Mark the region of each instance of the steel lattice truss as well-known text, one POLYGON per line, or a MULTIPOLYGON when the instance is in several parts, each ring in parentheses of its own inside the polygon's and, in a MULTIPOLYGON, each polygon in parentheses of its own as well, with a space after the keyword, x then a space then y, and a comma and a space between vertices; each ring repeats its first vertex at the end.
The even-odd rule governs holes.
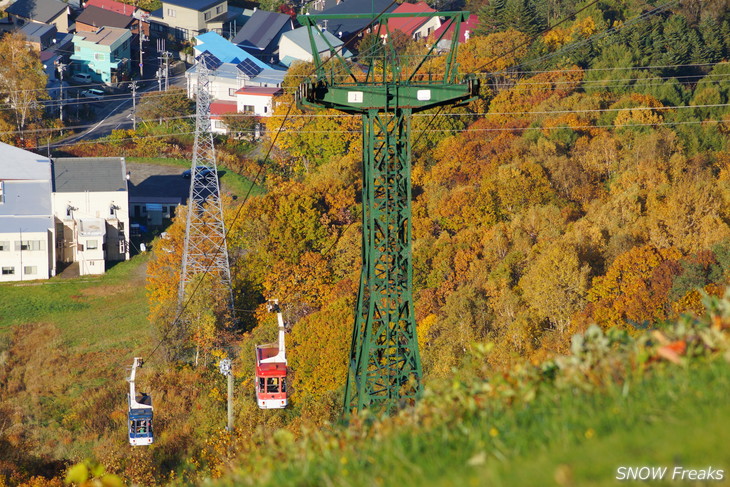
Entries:
POLYGON ((362 270, 347 387, 349 407, 360 409, 367 406, 381 407, 372 402, 384 402, 385 409, 393 409, 400 401, 414 400, 420 391, 421 368, 413 309, 412 283, 410 147, 410 110, 406 109, 392 114, 369 110, 363 117, 364 148, 363 153, 363 209, 362 270))
POLYGON ((209 74, 221 63, 206 51, 198 57, 197 70, 198 81, 196 107, 196 123, 191 173, 191 179, 180 285, 178 299, 181 305, 185 299, 186 287, 195 276, 201 273, 207 273, 216 276, 229 294, 229 308, 233 308, 231 280, 225 229, 215 153, 210 117, 210 88, 209 74))
POLYGON ((345 394, 345 412, 367 408, 388 413, 405 404, 411 403, 420 395, 422 373, 416 331, 412 287, 411 200, 411 134, 410 119, 413 112, 470 100, 478 91, 478 84, 471 77, 457 81, 456 50, 458 43, 454 42, 438 74, 428 62, 436 56, 434 48, 441 38, 435 40, 423 59, 403 60, 388 41, 384 46, 379 39, 393 39, 388 30, 388 18, 445 16, 454 28, 453 39, 458 39, 459 26, 469 15, 465 12, 439 12, 432 14, 385 14, 378 16, 378 27, 373 29, 378 40, 368 55, 371 65, 359 70, 341 55, 341 48, 335 49, 317 27, 319 21, 368 16, 309 15, 297 17, 301 24, 308 27, 317 76, 298 87, 297 100, 301 106, 334 108, 345 112, 363 114, 363 210, 362 269, 345 394), (329 47, 327 56, 320 55, 314 38, 319 35, 329 47))

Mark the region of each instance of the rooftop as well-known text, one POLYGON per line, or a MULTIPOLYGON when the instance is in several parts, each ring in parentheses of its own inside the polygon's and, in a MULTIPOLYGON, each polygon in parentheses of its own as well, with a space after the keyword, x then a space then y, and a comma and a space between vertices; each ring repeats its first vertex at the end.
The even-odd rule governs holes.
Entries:
POLYGON ((132 16, 136 8, 135 6, 113 0, 88 0, 85 4, 87 8, 91 6, 97 7, 114 12, 128 16, 132 16))
POLYGON ((63 13, 68 11, 68 4, 57 0, 18 0, 5 10, 8 14, 12 14, 23 18, 32 19, 41 22, 48 23, 63 13))
POLYGON ((118 157, 104 157, 100 158, 57 158, 53 160, 53 180, 54 192, 60 193, 67 192, 98 192, 127 191, 126 170, 124 158, 118 157))
MULTIPOLYGON (((301 47, 311 53, 311 44, 307 27, 301 27, 285 33, 281 36, 288 39, 301 47)), ((322 52, 328 50, 329 47, 324 39, 325 37, 334 48, 344 44, 342 40, 338 38, 329 32, 325 31, 320 35, 316 33, 313 35, 318 52, 322 52)))
POLYGON ((217 5, 227 0, 163 0, 163 4, 173 5, 189 9, 195 10, 201 12, 208 9, 213 6, 217 5))
MULTIPOLYGON (((326 29, 339 37, 342 37, 355 34, 364 29, 382 12, 393 12, 395 3, 390 0, 346 0, 338 5, 316 14, 319 15, 344 14, 372 14, 372 18, 335 19, 326 21, 326 29)), ((320 25, 324 25, 324 21, 319 21, 320 25)))
POLYGON ((24 25, 20 30, 26 36, 29 41, 34 42, 39 42, 42 37, 49 35, 55 36, 57 30, 55 25, 36 22, 31 22, 24 25))
POLYGON ((5 233, 11 233, 18 232, 29 233, 44 232, 53 228, 54 222, 53 218, 50 214, 47 216, 0 215, 0 234, 5 233))
POLYGON ((50 169, 50 159, 36 154, 32 152, 22 149, 0 142, 0 180, 49 180, 51 176, 50 169))
POLYGON ((237 94, 253 95, 262 96, 272 96, 277 95, 283 93, 283 89, 276 87, 258 87, 244 86, 234 93, 237 94))
POLYGON ((290 16, 283 14, 261 10, 257 10, 239 31, 232 41, 233 43, 243 47, 253 48, 263 50, 275 39, 277 35, 286 24, 291 21, 290 16))
MULTIPOLYGON (((397 17, 388 19, 388 26, 390 30, 399 30, 411 36, 413 35, 415 31, 430 19, 427 17, 397 17)), ((408 3, 404 3, 398 6, 392 13, 432 13, 437 12, 436 10, 431 8, 424 2, 420 2, 415 4, 408 3)))
POLYGON ((196 50, 202 52, 206 50, 218 58, 221 62, 237 64, 247 59, 251 60, 255 65, 262 69, 269 68, 265 63, 257 59, 247 52, 224 38, 215 32, 207 32, 195 37, 197 44, 195 47, 196 50))
POLYGON ((210 104, 210 114, 212 119, 220 119, 224 115, 228 114, 237 113, 237 102, 223 101, 215 101, 210 104))
POLYGON ((121 28, 109 27, 104 26, 95 32, 77 32, 73 38, 79 37, 82 40, 96 44, 110 46, 123 37, 126 36, 132 37, 130 30, 121 28))
POLYGON ((95 6, 87 6, 81 14, 76 18, 76 24, 81 23, 97 27, 108 26, 106 27, 127 28, 134 20, 131 16, 122 14, 114 11, 95 6))
MULTIPOLYGON (((472 34, 479 24, 479 20, 477 14, 470 14, 467 21, 462 23, 460 27, 459 38, 459 43, 465 43, 467 40, 468 32, 472 34)), ((433 32, 432 36, 435 40, 440 36, 442 32, 446 31, 443 38, 447 40, 452 40, 455 25, 450 22, 446 21, 437 29, 433 32)))

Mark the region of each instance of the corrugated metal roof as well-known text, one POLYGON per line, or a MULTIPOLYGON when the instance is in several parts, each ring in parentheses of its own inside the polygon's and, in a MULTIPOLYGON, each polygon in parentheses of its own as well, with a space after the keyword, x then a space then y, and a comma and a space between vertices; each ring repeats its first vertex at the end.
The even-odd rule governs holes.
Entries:
POLYGON ((124 158, 118 157, 106 157, 102 158, 57 158, 53 160, 53 190, 57 193, 94 191, 92 192, 127 191, 126 170, 124 158))
POLYGON ((232 41, 235 44, 245 47, 255 48, 261 50, 265 50, 278 34, 290 20, 289 15, 261 10, 257 10, 239 31, 232 41))
POLYGON ((67 4, 57 0, 18 0, 5 10, 9 14, 16 15, 23 18, 32 19, 41 22, 48 23, 68 9, 67 4))
MULTIPOLYGON (((390 30, 399 30, 410 36, 412 36, 417 29, 430 20, 428 17, 396 17, 388 19, 388 26, 390 30)), ((419 2, 415 4, 405 3, 398 6, 392 13, 433 13, 437 12, 436 10, 431 8, 424 2, 419 2)))

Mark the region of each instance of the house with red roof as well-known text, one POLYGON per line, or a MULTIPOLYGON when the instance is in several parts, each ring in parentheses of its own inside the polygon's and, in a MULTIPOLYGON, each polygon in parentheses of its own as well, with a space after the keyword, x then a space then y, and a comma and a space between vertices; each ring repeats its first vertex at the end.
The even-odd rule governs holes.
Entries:
POLYGON ((87 0, 84 4, 84 8, 92 6, 111 11, 131 17, 138 8, 134 6, 113 0, 87 0))
MULTIPOLYGON (((443 49, 450 49, 454 35, 455 25, 449 23, 445 23, 432 34, 431 38, 434 40, 438 39, 441 34, 444 33, 443 37, 437 42, 437 47, 443 49)), ((479 23, 478 15, 474 14, 471 14, 466 21, 461 23, 458 40, 459 44, 463 44, 467 42, 476 29, 479 23)))
MULTIPOLYGON (((421 17, 416 16, 412 17, 397 17, 388 19, 388 27, 390 31, 398 30, 417 40, 422 38, 426 38, 441 26, 441 21, 438 16, 430 17, 421 17)), ((428 6, 424 1, 416 3, 404 3, 398 6, 392 13, 408 14, 409 13, 435 13, 438 11, 428 6)))

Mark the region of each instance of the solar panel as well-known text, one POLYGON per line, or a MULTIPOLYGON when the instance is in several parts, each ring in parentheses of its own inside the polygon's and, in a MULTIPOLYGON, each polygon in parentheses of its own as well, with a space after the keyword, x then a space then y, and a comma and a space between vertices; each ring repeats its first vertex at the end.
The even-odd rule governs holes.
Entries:
POLYGON ((249 59, 245 59, 236 66, 242 72, 251 78, 256 76, 264 70, 249 59))
POLYGON ((217 57, 206 50, 201 53, 196 59, 197 62, 205 65, 206 68, 211 71, 214 71, 223 64, 217 57))

